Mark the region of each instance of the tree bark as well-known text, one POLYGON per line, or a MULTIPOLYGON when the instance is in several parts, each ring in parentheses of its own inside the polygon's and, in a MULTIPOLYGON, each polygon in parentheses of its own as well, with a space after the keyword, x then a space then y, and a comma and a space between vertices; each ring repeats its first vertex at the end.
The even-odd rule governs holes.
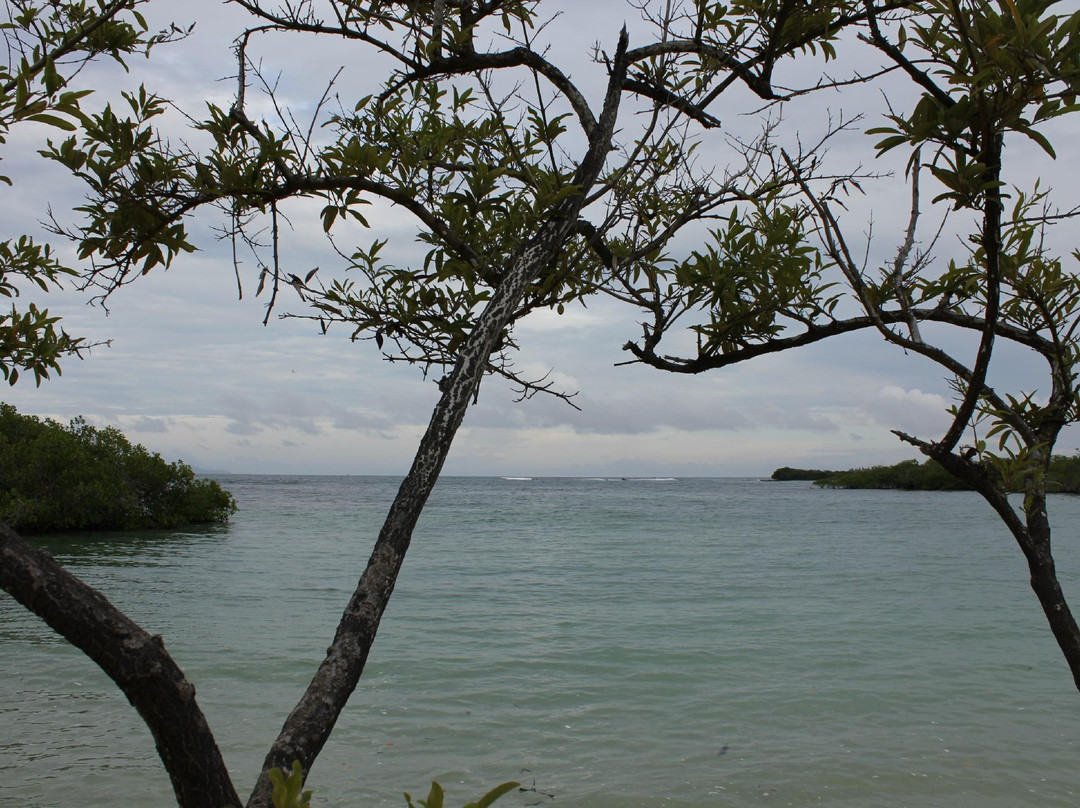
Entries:
POLYGON ((1056 640, 1070 668, 1076 687, 1080 691, 1080 630, 1064 595, 1056 574, 1056 567, 1051 548, 1051 532, 1043 498, 1042 504, 1029 507, 1026 528, 1023 535, 1016 538, 1028 563, 1031 587, 1037 597, 1056 640))
POLYGON ((456 433, 486 371, 488 361, 523 298, 529 283, 555 259, 574 231, 576 220, 587 192, 597 181, 609 151, 626 69, 627 34, 623 30, 614 61, 600 121, 590 137, 588 149, 573 179, 578 192, 556 209, 529 244, 510 263, 505 275, 462 349, 452 372, 441 386, 443 390, 409 472, 402 483, 381 530, 365 570, 344 611, 331 646, 303 697, 289 716, 265 760, 260 777, 247 804, 248 808, 269 808, 271 788, 268 772, 276 767, 287 768, 297 759, 302 766, 305 779, 359 680, 412 537, 413 529, 437 480, 456 433))
POLYGON ((151 730, 160 757, 170 777, 180 808, 237 808, 241 805, 215 740, 195 698, 195 689, 165 649, 161 635, 151 635, 111 604, 104 596, 61 567, 49 554, 34 548, 4 524, 0 524, 0 586, 20 603, 46 621, 50 627, 92 659, 117 684, 151 730))
POLYGON ((930 455, 954 476, 967 482, 989 503, 1012 534, 1024 555, 1028 566, 1031 587, 1039 601, 1052 632, 1072 674, 1076 688, 1080 692, 1080 630, 1058 580, 1051 545, 1051 530, 1046 508, 1045 492, 1027 491, 1028 500, 1023 519, 1009 501, 1007 491, 991 480, 981 466, 951 452, 933 451, 929 444, 924 444, 930 455))

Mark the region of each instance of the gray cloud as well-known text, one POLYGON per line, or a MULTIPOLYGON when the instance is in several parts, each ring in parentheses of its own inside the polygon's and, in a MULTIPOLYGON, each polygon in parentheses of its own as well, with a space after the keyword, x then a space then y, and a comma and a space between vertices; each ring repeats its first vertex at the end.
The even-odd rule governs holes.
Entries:
POLYGON ((166 433, 169 429, 169 419, 149 417, 142 417, 126 425, 126 428, 134 432, 149 433, 166 433))
MULTIPOLYGON (((264 431, 262 427, 249 422, 243 422, 232 419, 226 428, 226 432, 237 435, 248 435, 248 436, 261 434, 264 431)), ((244 445, 250 445, 249 442, 244 445)))
POLYGON ((348 409, 339 409, 333 417, 332 425, 335 429, 365 433, 387 438, 391 438, 394 427, 392 419, 387 414, 374 414, 359 412, 348 409))

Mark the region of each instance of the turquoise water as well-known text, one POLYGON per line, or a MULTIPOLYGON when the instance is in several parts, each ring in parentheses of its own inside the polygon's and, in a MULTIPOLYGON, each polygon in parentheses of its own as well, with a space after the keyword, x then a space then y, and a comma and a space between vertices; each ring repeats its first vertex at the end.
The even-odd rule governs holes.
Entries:
MULTIPOLYGON (((448 479, 442 481, 421 523, 362 682, 310 778, 317 806, 399 806, 439 778, 457 805, 508 779, 532 789, 505 797, 499 805, 614 808, 677 806, 1073 807, 1080 802, 1080 699, 1028 586, 1020 550, 975 495, 815 490, 806 484, 732 480, 448 479)), ((263 755, 321 657, 396 487, 393 479, 358 477, 228 477, 242 508, 229 526, 198 531, 49 539, 48 548, 152 632, 159 632, 191 680, 242 792, 250 788, 263 755)), ((165 806, 172 793, 147 732, 108 679, 4 595, 0 600, 0 806, 165 806)), ((1062 581, 1080 606, 1080 498, 1055 497, 1050 505, 1062 581)))

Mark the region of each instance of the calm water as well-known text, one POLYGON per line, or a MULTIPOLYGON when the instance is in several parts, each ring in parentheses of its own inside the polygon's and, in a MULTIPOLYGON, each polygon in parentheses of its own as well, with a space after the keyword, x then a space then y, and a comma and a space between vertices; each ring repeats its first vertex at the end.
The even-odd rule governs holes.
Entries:
MULTIPOLYGON (((1022 557, 987 507, 974 494, 820 491, 803 484, 744 480, 612 481, 572 479, 517 480, 444 479, 423 519, 364 677, 310 779, 316 806, 404 806, 401 791, 422 792, 438 778, 457 806, 504 780, 517 779, 534 790, 509 795, 498 805, 596 808, 786 806, 1034 808, 1080 804, 1080 700, 1027 584, 1022 557)), ((358 477, 229 477, 241 509, 229 526, 194 532, 54 538, 47 547, 152 632, 159 632, 192 681, 241 791, 249 789, 267 747, 320 659, 394 491, 394 479, 358 477)), ((131 708, 100 672, 0 593, 0 806, 142 807, 171 805, 171 792, 148 735, 131 708)), ((1075 606, 1080 602, 1080 497, 1052 501, 1060 573, 1075 606)))

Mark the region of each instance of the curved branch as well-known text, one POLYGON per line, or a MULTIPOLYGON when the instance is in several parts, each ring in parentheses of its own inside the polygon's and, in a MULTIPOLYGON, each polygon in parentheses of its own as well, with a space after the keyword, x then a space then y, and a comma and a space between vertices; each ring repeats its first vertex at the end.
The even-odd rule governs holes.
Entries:
POLYGON ((321 35, 330 35, 363 42, 372 46, 411 68, 415 68, 419 63, 404 54, 397 48, 368 34, 345 25, 333 26, 318 22, 304 21, 297 17, 285 17, 265 10, 256 2, 249 0, 229 0, 243 8, 256 17, 267 21, 270 25, 259 27, 260 32, 275 30, 289 32, 300 32, 321 35))
POLYGON ((650 99, 656 102, 659 106, 672 108, 697 122, 707 129, 721 127, 721 121, 693 102, 673 92, 662 87, 657 87, 642 81, 629 79, 625 83, 626 90, 650 99))
POLYGON ((709 58, 738 77, 758 96, 767 100, 774 100, 778 98, 770 83, 753 73, 749 67, 757 60, 740 61, 718 47, 705 44, 693 39, 671 39, 650 44, 633 49, 629 54, 630 63, 651 59, 659 56, 684 55, 697 55, 709 58))
POLYGON ((935 446, 935 451, 951 452, 960 439, 978 405, 981 390, 984 386, 992 356, 1000 305, 1000 271, 1002 198, 997 182, 1000 178, 1002 141, 998 133, 980 132, 983 140, 984 163, 987 167, 988 188, 983 203, 982 247, 986 263, 985 282, 986 286, 983 329, 974 367, 963 399, 946 434, 935 446))
POLYGON ((180 808, 236 808, 241 804, 213 736, 195 698, 195 689, 165 649, 160 635, 151 636, 95 590, 61 567, 49 554, 34 548, 4 524, 0 524, 0 586, 21 604, 47 622, 51 628, 81 650, 117 684, 151 730, 160 757, 170 777, 180 808))
POLYGON ((507 51, 487 53, 469 53, 433 60, 429 65, 415 67, 411 72, 404 74, 386 92, 392 92, 398 88, 413 81, 430 79, 440 76, 474 73, 512 67, 528 67, 544 77, 563 94, 573 109, 586 136, 591 138, 597 124, 595 117, 583 94, 564 72, 528 47, 518 47, 507 51))
MULTIPOLYGON (((918 5, 914 0, 889 0, 876 8, 867 0, 866 8, 860 12, 840 15, 821 28, 809 30, 785 43, 780 47, 773 46, 744 61, 740 61, 723 49, 703 42, 700 33, 693 38, 672 39, 654 43, 631 50, 628 56, 632 63, 658 56, 682 54, 694 54, 710 58, 737 77, 758 96, 765 100, 779 100, 784 97, 775 92, 769 78, 772 65, 778 58, 795 52, 822 38, 834 35, 868 19, 871 13, 875 15, 885 12, 903 10, 918 5), (761 76, 753 72, 753 68, 762 68, 761 76)), ((707 106, 729 82, 725 82, 723 86, 706 97, 699 108, 707 106)))
MULTIPOLYGON (((695 374, 740 363, 768 354, 777 353, 812 344, 834 337, 871 328, 879 330, 886 324, 908 323, 910 317, 920 321, 936 322, 983 333, 987 324, 980 318, 948 310, 920 309, 879 310, 875 316, 863 316, 813 325, 800 334, 745 346, 729 353, 704 355, 689 359, 658 355, 652 345, 641 346, 629 340, 622 348, 639 361, 665 371, 686 374, 695 374)), ((996 335, 1034 350, 1051 362, 1053 346, 1040 336, 997 321, 994 330, 996 335)), ((952 358, 948 353, 923 343, 914 343, 908 348, 935 362, 969 383, 977 377, 974 372, 952 358)), ((983 380, 976 387, 996 408, 1004 413, 1012 413, 1012 409, 983 380)), ((1009 417, 1010 424, 1027 439, 1035 437, 1030 426, 1020 418, 1009 417)))
MULTIPOLYGON (((831 337, 877 326, 877 320, 869 317, 858 317, 845 320, 834 320, 825 324, 815 324, 810 332, 792 337, 782 337, 760 344, 768 350, 757 351, 754 356, 796 348, 831 337)), ((909 316, 920 322, 941 323, 980 332, 986 327, 984 320, 962 312, 936 309, 912 309, 880 310, 880 321, 887 324, 906 323, 909 316)), ((1002 338, 1036 352, 1049 362, 1053 359, 1053 346, 1050 341, 1023 329, 999 321, 995 327, 995 333, 1002 338)), ((724 367, 752 358, 739 353, 702 356, 695 360, 684 360, 677 363, 694 368, 679 372, 673 367, 660 368, 675 373, 701 373, 715 367, 724 367), (732 361, 730 356, 740 356, 732 361)), ((757 345, 745 347, 747 351, 758 349, 757 345)))
POLYGON ((934 99, 947 108, 951 108, 956 103, 954 99, 936 83, 930 77, 927 73, 915 66, 913 62, 906 57, 899 48, 887 40, 881 32, 878 19, 878 10, 874 9, 872 0, 865 0, 866 18, 872 35, 867 40, 884 53, 897 65, 918 85, 927 91, 934 99))

